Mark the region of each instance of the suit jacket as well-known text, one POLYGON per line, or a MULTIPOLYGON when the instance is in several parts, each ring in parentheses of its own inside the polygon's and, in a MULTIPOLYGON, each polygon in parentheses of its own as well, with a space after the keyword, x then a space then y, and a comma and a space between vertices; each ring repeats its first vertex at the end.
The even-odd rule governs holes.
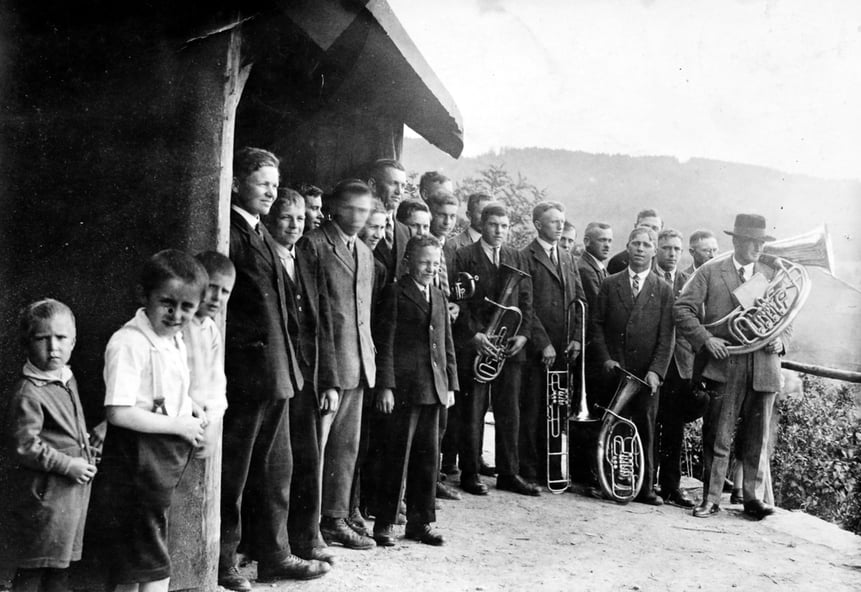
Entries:
POLYGON ((379 312, 374 324, 374 338, 379 347, 377 362, 377 387, 394 389, 396 404, 446 404, 448 390, 459 390, 452 333, 444 294, 439 288, 431 286, 430 303, 425 299, 415 282, 406 274, 399 282, 389 285, 384 289, 379 312))
POLYGON ((615 360, 625 369, 641 378, 650 370, 663 379, 669 365, 674 341, 672 319, 672 288, 653 273, 648 274, 636 300, 633 297, 627 270, 610 276, 603 282, 592 319, 592 336, 593 360, 596 365, 601 365, 608 360, 615 360))
MULTIPOLYGON (((477 332, 486 332, 496 307, 486 301, 485 297, 498 302, 503 283, 500 271, 495 268, 483 251, 481 240, 458 250, 455 255, 455 273, 467 272, 478 276, 475 293, 471 298, 461 302, 461 311, 454 328, 455 345, 460 351, 475 353, 469 342, 477 332)), ((532 313, 532 287, 530 278, 526 277, 520 282, 509 300, 500 304, 519 307, 522 314, 522 323, 517 334, 529 338, 531 334, 532 313)), ((526 266, 523 256, 513 248, 502 246, 500 250, 500 262, 525 272, 526 266)), ((525 361, 525 347, 512 360, 525 361)))
POLYGON ((382 263, 386 270, 386 283, 391 283, 396 281, 406 270, 403 261, 406 245, 410 237, 408 226, 394 219, 393 238, 393 248, 390 248, 384 239, 378 243, 373 253, 374 257, 382 263))
POLYGON ((312 380, 318 393, 331 388, 339 389, 336 363, 332 320, 328 304, 329 296, 325 274, 319 262, 307 247, 296 245, 296 278, 295 305, 293 309, 297 315, 300 357, 304 369, 311 372, 305 375, 306 382, 312 380))
POLYGON ((325 279, 328 296, 328 310, 333 329, 334 365, 339 386, 344 390, 358 388, 365 380, 366 386, 373 387, 376 373, 375 352, 371 331, 370 317, 373 294, 374 272, 373 254, 361 240, 356 239, 354 253, 349 252, 333 221, 327 221, 320 227, 303 236, 296 245, 317 262, 325 279))
MULTIPOLYGON (((731 256, 721 259, 713 259, 698 268, 690 283, 676 301, 674 307, 674 315, 677 331, 689 341, 693 350, 704 363, 703 377, 720 382, 726 382, 728 374, 737 362, 736 355, 723 360, 714 359, 702 348, 712 335, 733 341, 726 323, 708 329, 704 326, 724 317, 739 304, 732 292, 741 284, 731 256)), ((768 353, 761 349, 753 353, 753 390, 775 392, 780 390, 780 360, 778 354, 768 353)), ((761 273, 770 280, 774 277, 774 269, 758 261, 753 269, 755 273, 761 273)), ((788 329, 781 336, 787 345, 792 330, 788 329)))
POLYGON ((558 247, 559 267, 555 266, 547 255, 543 247, 535 239, 521 251, 526 265, 525 271, 530 274, 533 290, 533 312, 531 338, 529 342, 530 357, 540 359, 542 350, 551 343, 556 350, 558 358, 563 358, 564 349, 571 340, 581 341, 581 316, 576 306, 570 306, 574 300, 585 298, 580 280, 580 276, 572 258, 558 247))
MULTIPOLYGON (((690 380, 692 378, 694 355, 690 344, 685 337, 677 331, 675 335, 675 346, 673 350, 673 359, 679 372, 681 378, 690 380)), ((674 300, 680 295, 683 288, 690 276, 686 271, 677 270, 673 279, 673 294, 674 300)), ((658 270, 656 265, 654 269, 658 274, 662 274, 664 270, 658 270)), ((659 275, 663 279, 666 283, 666 279, 659 275)))
POLYGON ((461 248, 473 244, 473 240, 469 233, 467 228, 461 233, 457 235, 450 238, 446 243, 447 248, 450 244, 452 252, 455 252, 461 248))
POLYGON ((236 281, 228 303, 225 342, 225 372, 228 383, 227 393, 228 401, 237 398, 254 400, 283 399, 289 398, 304 384, 295 349, 288 333, 288 321, 283 268, 275 252, 273 240, 264 226, 260 224, 261 235, 257 234, 238 212, 231 210, 229 255, 236 268, 236 281))
POLYGON ((600 288, 602 282, 601 278, 602 274, 602 270, 592 255, 588 253, 584 253, 579 259, 577 263, 578 269, 580 275, 582 288, 588 305, 590 314, 594 308, 600 288))

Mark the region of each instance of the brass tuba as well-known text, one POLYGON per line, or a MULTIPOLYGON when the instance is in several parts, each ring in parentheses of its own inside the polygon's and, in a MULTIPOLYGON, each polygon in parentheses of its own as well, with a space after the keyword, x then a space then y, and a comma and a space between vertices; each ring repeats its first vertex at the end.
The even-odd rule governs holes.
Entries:
POLYGON ((478 275, 473 275, 467 272, 459 272, 456 277, 456 281, 450 286, 450 296, 449 300, 452 302, 459 302, 470 298, 474 295, 478 279, 478 275))
MULTIPOLYGON (((824 226, 802 235, 769 243, 764 246, 760 261, 774 269, 775 274, 759 296, 746 306, 740 305, 724 317, 704 326, 710 328, 726 323, 727 328, 735 343, 726 347, 730 354, 745 354, 761 349, 785 330, 792 322, 806 302, 811 288, 810 278, 804 265, 820 266, 831 272, 833 257, 828 231, 824 226)), ((714 260, 721 260, 731 256, 731 252, 719 256, 714 260)))
POLYGON ((507 340, 515 336, 520 327, 522 320, 522 312, 518 307, 504 305, 510 298, 517 286, 522 280, 531 276, 527 273, 505 264, 500 264, 500 273, 504 274, 503 286, 497 302, 485 297, 486 301, 495 307, 493 315, 485 331, 486 336, 494 347, 495 351, 493 355, 478 353, 473 364, 473 371, 474 379, 479 383, 489 383, 496 379, 500 374, 507 355, 507 340))
POLYGON ((645 459, 642 443, 636 425, 621 414, 630 401, 644 388, 649 388, 646 383, 627 371, 618 368, 622 375, 616 391, 610 404, 605 411, 596 447, 598 480, 603 493, 610 499, 622 504, 630 502, 638 495, 643 482, 645 467, 645 459))

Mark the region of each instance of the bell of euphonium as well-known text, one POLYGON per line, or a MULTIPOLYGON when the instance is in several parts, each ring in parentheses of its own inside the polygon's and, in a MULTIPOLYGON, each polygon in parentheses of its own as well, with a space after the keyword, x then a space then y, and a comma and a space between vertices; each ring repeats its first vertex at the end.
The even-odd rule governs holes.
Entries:
MULTIPOLYGON (((811 284, 805 265, 822 267, 831 272, 833 261, 829 236, 825 227, 820 228, 802 235, 768 243, 764 246, 760 261, 774 270, 774 275, 760 295, 753 299, 752 304, 738 306, 726 316, 704 326, 710 328, 726 323, 728 331, 734 343, 727 347, 730 354, 745 354, 761 349, 777 337, 790 325, 805 303, 809 295, 811 284)), ((715 262, 731 256, 731 252, 717 256, 715 262)))
POLYGON ((457 302, 471 298, 475 292, 478 277, 466 272, 459 272, 456 277, 456 281, 450 286, 450 301, 457 302))
POLYGON ((602 490, 607 497, 619 503, 627 503, 637 496, 641 488, 645 470, 644 453, 640 437, 635 424, 621 414, 632 399, 643 389, 649 387, 646 383, 628 372, 620 369, 622 373, 615 395, 605 412, 597 443, 597 459, 598 479, 602 490))
POLYGON ((507 342, 509 338, 516 336, 522 321, 522 313, 519 307, 506 305, 520 282, 524 279, 530 277, 529 274, 505 264, 501 264, 500 268, 503 280, 499 296, 496 301, 485 297, 485 301, 493 305, 494 311, 485 333, 495 351, 492 355, 479 352, 474 361, 473 372, 476 382, 483 383, 489 383, 496 379, 500 374, 506 358, 507 342))

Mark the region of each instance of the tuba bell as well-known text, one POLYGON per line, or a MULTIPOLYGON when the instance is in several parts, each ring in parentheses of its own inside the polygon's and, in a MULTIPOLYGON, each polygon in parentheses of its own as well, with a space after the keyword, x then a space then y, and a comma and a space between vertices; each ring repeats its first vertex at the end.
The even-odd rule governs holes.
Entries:
POLYGON ((599 433, 596 447, 598 480, 604 495, 615 502, 623 504, 630 502, 639 494, 643 481, 645 469, 645 459, 642 443, 636 425, 621 414, 633 398, 644 388, 649 388, 646 383, 627 371, 618 368, 622 375, 610 405, 606 408, 599 433))
MULTIPOLYGON (((769 243, 764 246, 760 261, 775 270, 773 277, 751 303, 738 306, 723 318, 703 326, 710 328, 726 323, 728 332, 736 343, 726 347, 730 354, 744 354, 759 350, 783 332, 792 322, 804 305, 809 295, 811 284, 805 265, 823 267, 831 273, 833 266, 832 249, 827 229, 823 226, 805 234, 769 243)), ((730 252, 717 256, 716 261, 732 256, 730 252)))
POLYGON ((475 359, 473 366, 474 379, 479 383, 489 383, 496 379, 501 372, 507 355, 507 340, 517 335, 522 321, 522 312, 518 307, 505 305, 518 285, 522 280, 531 276, 527 273, 505 264, 501 264, 500 269, 504 279, 498 301, 485 297, 485 301, 496 307, 485 333, 494 348, 494 354, 490 355, 479 352, 475 359))
POLYGON ((473 275, 467 272, 459 272, 456 277, 456 281, 450 286, 450 296, 449 300, 452 302, 458 302, 469 299, 474 295, 478 279, 478 275, 473 275))

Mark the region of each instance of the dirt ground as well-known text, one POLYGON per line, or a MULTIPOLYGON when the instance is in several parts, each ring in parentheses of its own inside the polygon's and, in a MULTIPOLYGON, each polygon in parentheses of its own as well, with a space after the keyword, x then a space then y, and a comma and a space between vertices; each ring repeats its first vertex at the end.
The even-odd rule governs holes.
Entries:
MULTIPOLYGON (((713 590, 838 591, 861 590, 861 538, 803 513, 781 510, 762 521, 747 520, 740 505, 729 505, 727 493, 722 513, 707 519, 692 518, 690 511, 667 505, 655 507, 634 503, 623 506, 589 497, 581 491, 554 495, 545 491, 538 499, 495 490, 493 479, 483 478, 491 490, 487 497, 465 495, 462 501, 441 501, 436 526, 446 538, 444 547, 431 547, 402 539, 393 547, 360 552, 332 546, 338 560, 330 573, 316 581, 296 583, 255 584, 255 590, 292 591, 494 591, 498 590, 657 591, 713 590)), ((700 497, 699 481, 685 478, 682 485, 696 498, 700 497)), ((485 458, 492 458, 492 426, 487 426, 485 458)), ((242 570, 253 579, 254 567, 242 570)))

